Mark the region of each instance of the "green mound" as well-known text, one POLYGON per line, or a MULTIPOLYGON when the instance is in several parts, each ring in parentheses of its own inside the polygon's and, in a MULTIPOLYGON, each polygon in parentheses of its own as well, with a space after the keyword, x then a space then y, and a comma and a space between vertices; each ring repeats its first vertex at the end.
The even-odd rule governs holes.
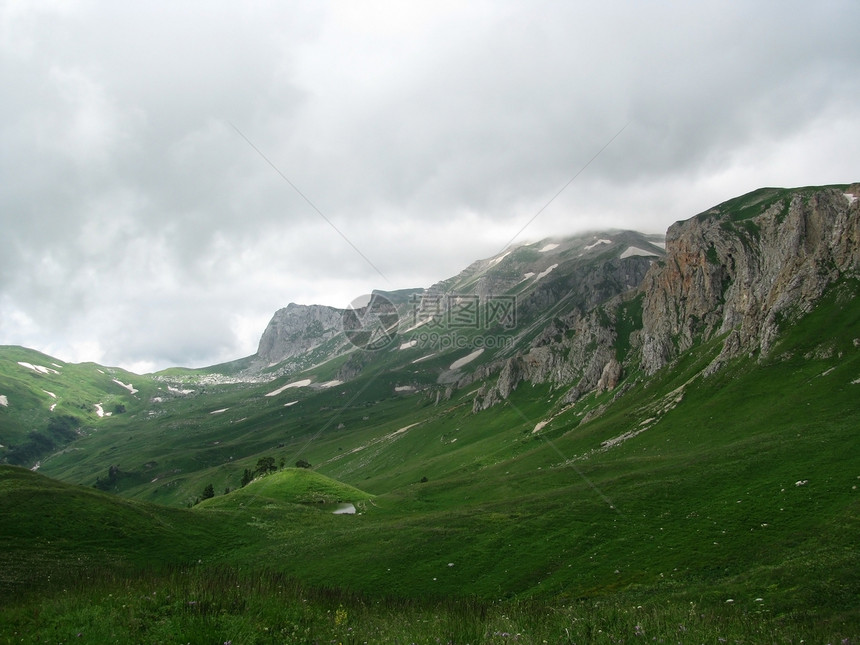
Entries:
POLYGON ((150 568, 196 562, 202 554, 208 555, 236 547, 240 541, 232 530, 229 522, 203 514, 120 498, 94 489, 63 483, 19 467, 0 465, 0 570, 0 592, 55 585, 60 581, 73 578, 81 572, 99 570, 117 572, 144 567, 150 568))
POLYGON ((236 503, 243 503, 249 499, 266 500, 299 504, 353 502, 365 501, 373 496, 368 493, 311 470, 299 468, 289 468, 260 477, 251 482, 246 486, 227 495, 204 501, 202 507, 232 505, 236 503))

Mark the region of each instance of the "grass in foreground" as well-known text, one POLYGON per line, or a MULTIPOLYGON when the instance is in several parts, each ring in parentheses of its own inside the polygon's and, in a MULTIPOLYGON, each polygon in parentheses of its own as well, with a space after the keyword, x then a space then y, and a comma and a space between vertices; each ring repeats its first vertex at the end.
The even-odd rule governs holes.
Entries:
POLYGON ((143 573, 123 579, 107 574, 96 582, 69 581, 49 595, 24 597, 0 607, 0 643, 74 642, 79 643, 347 643, 486 644, 671 642, 676 643, 857 643, 857 636, 846 624, 798 622, 790 617, 774 617, 762 603, 749 609, 732 603, 708 606, 658 597, 646 602, 621 595, 608 600, 584 600, 558 605, 537 601, 490 602, 473 599, 431 601, 367 597, 334 589, 309 589, 280 574, 240 572, 231 568, 207 569, 202 567, 143 573))

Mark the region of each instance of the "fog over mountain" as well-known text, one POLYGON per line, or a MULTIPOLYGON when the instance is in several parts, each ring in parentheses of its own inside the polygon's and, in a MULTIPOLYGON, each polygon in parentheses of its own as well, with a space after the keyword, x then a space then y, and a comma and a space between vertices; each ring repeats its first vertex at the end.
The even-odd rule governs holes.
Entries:
POLYGON ((0 275, 0 344, 22 344, 71 361, 92 360, 141 372, 172 365, 204 365, 252 354, 271 313, 291 302, 342 307, 369 290, 428 286, 506 245, 585 230, 620 228, 663 233, 669 225, 757 187, 854 182, 860 139, 860 55, 856 37, 860 8, 855 2, 789 3, 452 2, 202 3, 129 5, 95 1, 2 4, 0 10, 0 275))

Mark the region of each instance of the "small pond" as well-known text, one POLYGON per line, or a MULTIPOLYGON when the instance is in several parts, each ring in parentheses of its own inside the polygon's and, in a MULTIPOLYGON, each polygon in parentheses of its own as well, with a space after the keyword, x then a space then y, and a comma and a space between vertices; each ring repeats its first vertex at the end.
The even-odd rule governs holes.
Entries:
POLYGON ((333 514, 341 515, 342 514, 355 514, 356 510, 355 506, 351 503, 338 503, 332 511, 333 514))

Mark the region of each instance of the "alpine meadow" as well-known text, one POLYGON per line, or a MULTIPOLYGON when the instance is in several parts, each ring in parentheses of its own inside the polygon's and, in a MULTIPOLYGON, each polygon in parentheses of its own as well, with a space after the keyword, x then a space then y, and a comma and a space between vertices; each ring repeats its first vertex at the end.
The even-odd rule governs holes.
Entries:
POLYGON ((21 346, 0 346, 0 643, 381 643, 386 644, 703 643, 860 643, 860 183, 796 188, 761 188, 672 225, 663 237, 626 230, 603 230, 510 247, 430 286, 373 292, 349 309, 293 303, 275 312, 252 356, 202 369, 176 367, 144 375, 93 363, 70 363, 21 346))

